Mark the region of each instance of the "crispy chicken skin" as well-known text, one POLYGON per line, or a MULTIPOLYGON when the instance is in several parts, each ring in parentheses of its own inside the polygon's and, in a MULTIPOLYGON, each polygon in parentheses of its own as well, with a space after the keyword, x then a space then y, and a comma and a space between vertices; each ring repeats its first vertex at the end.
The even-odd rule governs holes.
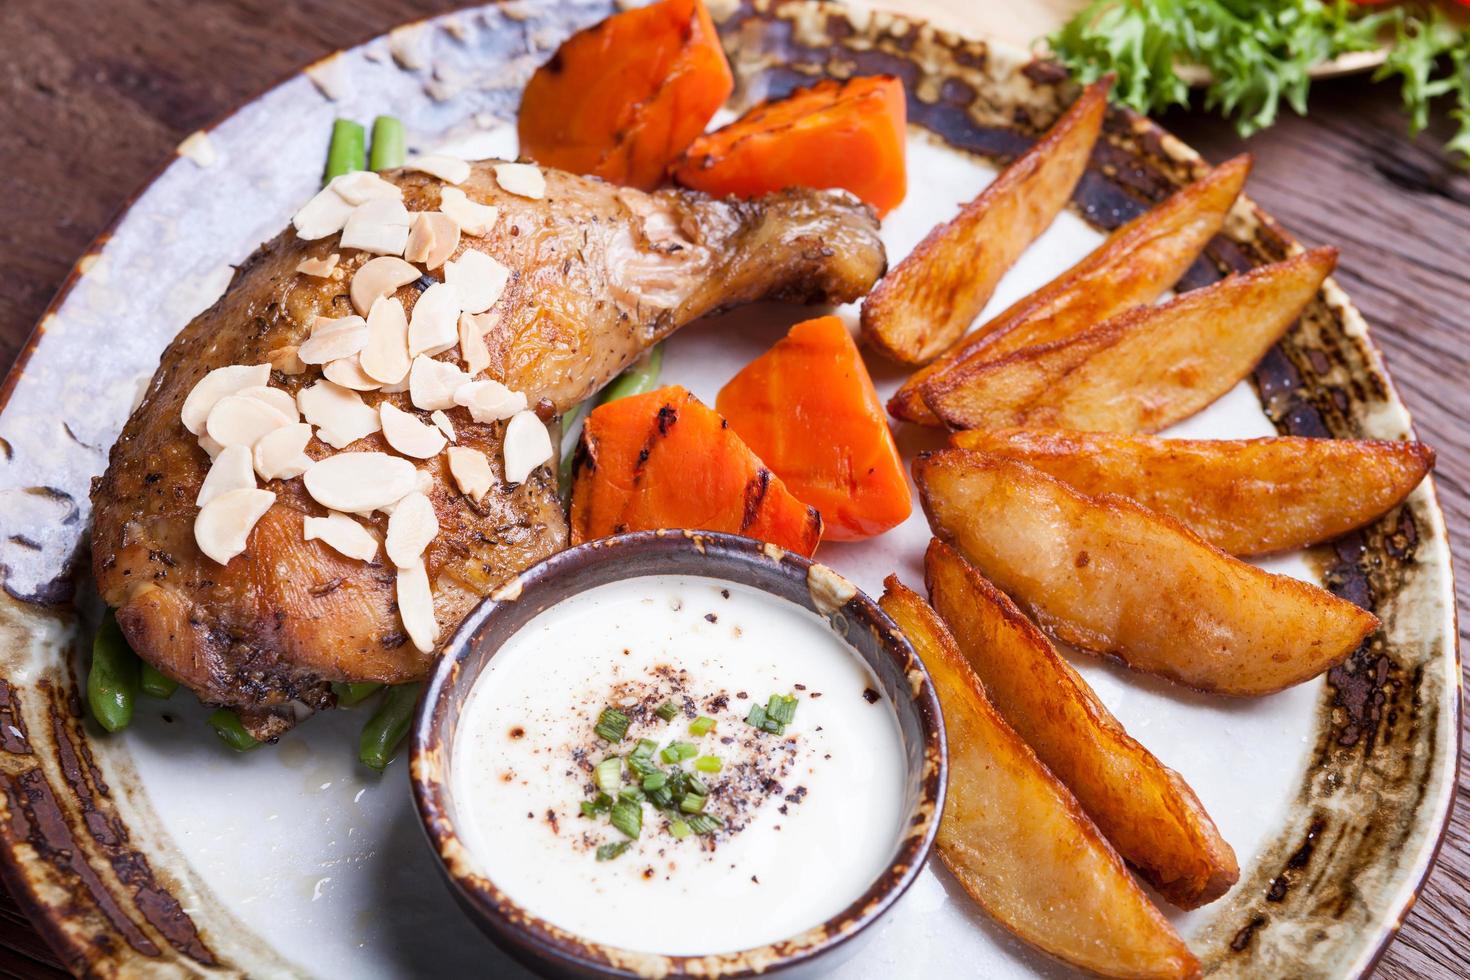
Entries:
MULTIPOLYGON (((252 531, 246 551, 222 567, 201 554, 194 540, 195 498, 211 461, 181 422, 180 406, 195 383, 214 367, 267 362, 272 351, 304 341, 314 317, 352 314, 348 291, 353 271, 372 255, 340 249, 336 237, 305 243, 290 228, 242 264, 225 296, 186 327, 165 351, 143 401, 128 420, 94 489, 93 569, 100 590, 137 653, 210 703, 236 707, 257 737, 278 735, 309 710, 331 704, 329 681, 407 682, 424 676, 431 658, 408 642, 398 615, 391 562, 357 562, 301 535, 304 517, 325 515, 296 479, 266 483, 278 500, 252 531), (325 280, 296 273, 299 261, 342 253, 337 273, 325 280)), ((485 238, 462 237, 459 250, 485 250, 513 271, 486 337, 492 360, 486 375, 522 392, 548 422, 589 396, 658 340, 707 312, 762 298, 841 303, 862 296, 885 269, 884 253, 870 209, 837 192, 790 191, 749 202, 712 200, 698 193, 669 190, 648 194, 548 170, 546 198, 536 201, 500 191, 488 163, 476 164, 462 187, 471 199, 499 207, 499 219, 485 238)), ((477 601, 510 575, 567 545, 568 532, 551 467, 542 466, 523 485, 494 487, 477 505, 455 488, 443 454, 416 464, 434 478, 429 495, 442 530, 425 553, 441 640, 448 637, 477 601)), ((504 422, 481 426, 458 408, 450 413, 460 445, 484 450, 500 479, 504 422)), ((420 173, 393 172, 409 211, 436 209, 441 182, 420 173)), ((274 372, 270 383, 293 393, 321 377, 311 368, 295 376, 274 372)), ((385 399, 414 413, 407 393, 367 392, 369 406, 385 399)), ((379 432, 344 449, 392 452, 379 432)), ((420 291, 410 284, 396 293, 409 312, 420 291)), ((334 451, 314 438, 306 452, 318 460, 334 451)), ((382 538, 387 519, 379 514, 367 522, 382 538)), ((458 360, 457 347, 438 358, 458 360)))

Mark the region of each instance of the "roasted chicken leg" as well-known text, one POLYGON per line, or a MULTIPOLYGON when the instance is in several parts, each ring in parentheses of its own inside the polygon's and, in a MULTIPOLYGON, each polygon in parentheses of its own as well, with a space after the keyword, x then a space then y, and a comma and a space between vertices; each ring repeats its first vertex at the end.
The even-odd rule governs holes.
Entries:
MULTIPOLYGON (((349 283, 371 255, 347 247, 335 237, 305 242, 290 228, 248 258, 220 300, 186 327, 166 350, 150 385, 112 450, 108 470, 94 485, 93 569, 99 588, 135 651, 211 704, 234 706, 257 738, 272 738, 311 710, 331 704, 331 681, 406 682, 423 677, 432 656, 408 641, 395 596, 393 564, 383 557, 359 561, 303 536, 304 519, 327 514, 297 477, 264 482, 276 500, 252 528, 244 550, 223 565, 204 556, 195 540, 196 499, 212 460, 180 418, 185 399, 204 375, 220 366, 272 363, 271 385, 293 395, 322 378, 320 369, 294 358, 319 319, 353 313, 349 283), (305 259, 318 275, 297 272, 305 259)), ((478 249, 509 268, 509 282, 483 322, 489 365, 481 374, 521 393, 554 432, 557 416, 593 393, 659 340, 707 312, 762 298, 841 303, 862 296, 885 269, 884 253, 870 209, 839 193, 790 191, 749 202, 713 200, 697 193, 670 190, 647 194, 548 170, 541 199, 508 193, 485 162, 458 185, 469 202, 497 207, 499 215, 483 237, 461 236, 454 255, 478 249)), ((446 412, 458 446, 483 450, 493 466, 495 485, 477 502, 458 488, 443 454, 414 461, 440 529, 423 554, 440 638, 448 637, 474 604, 510 575, 567 545, 567 528, 552 466, 541 466, 521 483, 506 483, 500 462, 506 422, 476 423, 462 407, 446 412)), ((409 212, 434 211, 451 190, 434 176, 402 171, 388 174, 409 212)), ((367 406, 386 400, 427 424, 429 417, 403 392, 364 391, 367 406)), ((411 316, 417 297, 443 275, 442 267, 392 293, 411 316)), ((393 452, 381 431, 336 450, 393 452)), ((337 454, 316 432, 304 451, 313 461, 337 454)), ((388 518, 375 512, 361 520, 381 541, 388 518)), ((450 348, 436 358, 463 367, 460 348, 450 348)))

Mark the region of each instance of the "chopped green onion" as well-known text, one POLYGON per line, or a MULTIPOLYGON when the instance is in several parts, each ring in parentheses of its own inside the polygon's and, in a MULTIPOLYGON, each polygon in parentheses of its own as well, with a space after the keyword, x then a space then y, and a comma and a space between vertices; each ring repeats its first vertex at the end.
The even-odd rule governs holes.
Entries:
POLYGON ((707 801, 707 796, 691 793, 684 796, 680 803, 680 810, 685 813, 693 814, 703 812, 707 801))
POLYGON ((207 720, 214 729, 217 735, 232 749, 238 752, 244 752, 257 748, 260 744, 244 727, 237 714, 232 710, 221 708, 212 713, 207 720))
POLYGON ((381 115, 374 120, 372 132, 372 141, 369 165, 372 171, 382 171, 402 167, 406 161, 405 134, 402 122, 393 116, 381 115))
POLYGON ((692 773, 686 774, 686 782, 687 792, 695 795, 704 796, 709 795, 709 788, 700 778, 692 773))
POLYGON ((619 799, 641 802, 644 798, 644 793, 637 785, 627 785, 620 788, 619 793, 619 799))
POLYGON ((654 772, 644 776, 642 783, 642 789, 646 792, 665 788, 667 781, 667 776, 661 772, 654 772))
POLYGON ((646 791, 646 795, 649 802, 655 806, 661 808, 667 808, 674 805, 674 797, 672 793, 667 786, 646 791))
POLYGON ((710 755, 697 757, 694 763, 694 768, 698 771, 706 773, 716 773, 721 771, 722 767, 722 761, 719 757, 710 755))
POLYGON ((334 121, 326 168, 324 174, 324 183, 328 183, 335 178, 350 172, 366 169, 365 143, 366 139, 365 128, 353 121, 339 118, 334 121))
POLYGON ((594 729, 595 733, 601 738, 609 742, 615 743, 621 741, 626 735, 630 722, 628 716, 614 708, 608 707, 603 710, 594 729))
POLYGON ((693 833, 703 835, 712 834, 723 826, 723 822, 719 817, 705 813, 697 813, 689 816, 686 821, 688 827, 693 833))
POLYGON ((667 701, 655 710, 655 714, 661 719, 666 722, 671 721, 679 714, 679 709, 672 701, 667 701))
POLYGON ((696 737, 701 737, 713 730, 716 725, 716 720, 708 716, 700 716, 693 721, 689 727, 689 733, 696 737))
POLYGON ((602 811, 595 801, 582 801, 580 804, 580 809, 582 816, 591 819, 595 819, 602 811))
POLYGON ((793 721, 797 707, 797 698, 793 695, 772 695, 769 699, 765 709, 767 718, 775 721, 783 726, 793 721))
POLYGON ((698 753, 698 747, 691 743, 682 741, 676 741, 671 743, 662 750, 661 757, 665 763, 678 763, 695 757, 698 753))
POLYGON ((610 814, 610 821, 612 825, 629 837, 636 838, 640 835, 642 823, 642 805, 636 801, 620 800, 612 806, 610 814))
POLYGON ((640 739, 632 752, 627 756, 628 768, 641 777, 645 777, 650 774, 658 771, 654 757, 658 744, 648 739, 640 739))
POLYGON ((681 840, 689 836, 692 832, 688 823, 683 820, 675 820, 670 825, 670 833, 676 839, 681 840))
POLYGON ((759 704, 753 704, 748 714, 745 719, 745 723, 757 729, 763 729, 767 721, 767 716, 764 707, 759 704))
POLYGON ((616 796, 621 786, 622 760, 616 755, 603 760, 594 767, 594 782, 598 789, 610 796, 616 796))
POLYGON ((622 841, 616 843, 606 844, 599 847, 596 852, 596 860, 601 861, 609 861, 615 859, 623 854, 631 845, 632 841, 622 841))

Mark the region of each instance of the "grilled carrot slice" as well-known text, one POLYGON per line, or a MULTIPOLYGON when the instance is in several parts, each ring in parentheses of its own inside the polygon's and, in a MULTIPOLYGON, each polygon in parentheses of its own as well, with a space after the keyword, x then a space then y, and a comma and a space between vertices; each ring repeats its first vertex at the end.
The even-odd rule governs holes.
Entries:
POLYGON ((726 421, 680 386, 670 386, 645 394, 616 400, 596 408, 586 420, 577 453, 570 514, 573 544, 627 531, 684 528, 719 531, 757 538, 810 557, 822 536, 822 520, 817 510, 800 502, 731 429, 726 421))
POLYGON ((719 196, 753 197, 792 186, 846 189, 873 206, 882 217, 904 200, 906 189, 905 154, 906 110, 903 83, 892 75, 858 77, 845 81, 826 80, 756 106, 735 122, 695 140, 673 171, 678 183, 719 196))
POLYGON ((524 90, 518 120, 521 151, 542 164, 651 191, 661 180, 669 164, 687 148, 733 91, 733 77, 704 0, 663 0, 657 3, 611 16, 565 41, 549 61, 537 70, 524 90))
POLYGON ((909 517, 911 497, 904 467, 885 420, 882 405, 854 341, 840 318, 828 315, 796 324, 785 338, 738 373, 720 392, 715 406, 744 441, 778 475, 793 494, 822 513, 826 537, 835 540, 858 540, 884 532, 909 517))

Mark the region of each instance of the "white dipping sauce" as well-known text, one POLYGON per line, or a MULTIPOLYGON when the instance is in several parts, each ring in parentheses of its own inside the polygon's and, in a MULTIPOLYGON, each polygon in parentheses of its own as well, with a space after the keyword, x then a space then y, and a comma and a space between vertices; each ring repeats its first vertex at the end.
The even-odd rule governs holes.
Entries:
POLYGON ((540 614, 506 643, 482 673, 465 707, 454 746, 451 778, 459 834, 480 870, 526 911, 587 940, 642 952, 691 955, 732 952, 790 938, 829 919, 863 894, 892 859, 902 831, 906 768, 896 716, 865 664, 812 612, 764 592, 707 577, 650 576, 611 583, 582 593, 540 614), (713 837, 671 837, 665 818, 645 802, 641 835, 626 852, 607 862, 595 859, 596 847, 628 839, 604 817, 582 817, 579 804, 594 795, 590 767, 610 754, 627 755, 640 738, 695 742, 701 755, 719 755, 726 766, 716 774, 700 774, 711 789, 707 811, 725 819, 727 828, 713 837), (751 707, 775 694, 796 694, 797 713, 783 735, 761 733, 743 721, 751 707), (599 715, 610 703, 635 717, 626 739, 611 746, 592 733, 599 715), (687 711, 666 723, 646 709, 672 699, 687 711), (688 733, 695 714, 715 717, 716 729, 700 738, 688 733))

